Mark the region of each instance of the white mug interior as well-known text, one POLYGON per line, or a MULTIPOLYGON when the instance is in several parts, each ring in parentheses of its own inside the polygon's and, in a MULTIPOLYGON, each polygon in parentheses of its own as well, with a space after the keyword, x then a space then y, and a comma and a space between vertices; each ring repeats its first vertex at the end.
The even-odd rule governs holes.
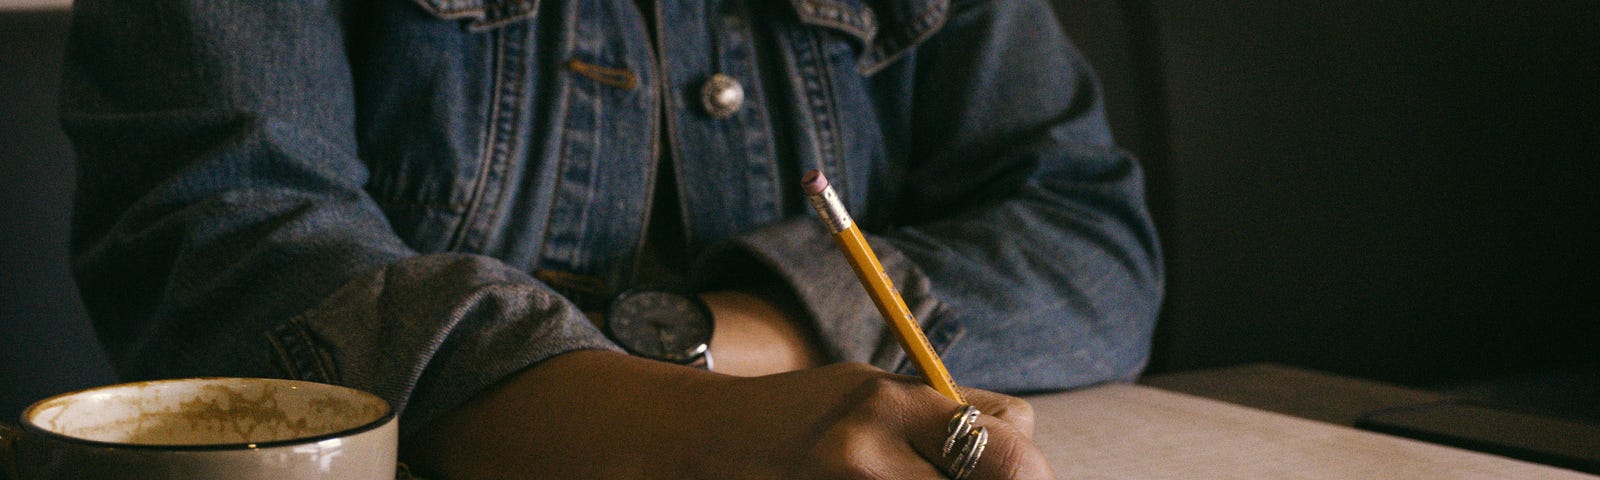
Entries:
POLYGON ((275 443, 312 441, 320 438, 348 434, 385 423, 391 414, 387 401, 355 389, 317 383, 286 380, 241 378, 199 378, 152 381, 115 385, 66 394, 41 401, 25 411, 22 420, 32 429, 83 441, 123 445, 212 447, 230 445, 266 446, 275 443))

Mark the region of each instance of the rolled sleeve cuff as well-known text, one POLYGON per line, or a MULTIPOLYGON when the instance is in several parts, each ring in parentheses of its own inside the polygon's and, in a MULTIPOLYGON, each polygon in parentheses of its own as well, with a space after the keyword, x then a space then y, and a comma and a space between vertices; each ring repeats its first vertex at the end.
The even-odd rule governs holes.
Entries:
MULTIPOLYGON (((774 224, 714 245, 697 259, 692 278, 698 289, 738 288, 779 283, 787 286, 818 335, 825 353, 835 362, 866 362, 887 370, 905 373, 910 371, 905 354, 887 327, 876 307, 829 234, 815 218, 801 217, 774 224)), ((944 351, 962 335, 960 327, 943 318, 944 306, 932 293, 929 280, 916 265, 891 244, 869 235, 868 240, 889 278, 899 290, 914 316, 920 320, 936 350, 944 351)))
POLYGON ((389 401, 400 415, 402 436, 406 436, 495 383, 531 365, 565 352, 587 349, 619 350, 570 303, 523 273, 489 258, 469 255, 443 254, 409 258, 349 283, 317 307, 273 329, 267 336, 274 350, 276 367, 287 377, 344 385, 369 391, 389 401))

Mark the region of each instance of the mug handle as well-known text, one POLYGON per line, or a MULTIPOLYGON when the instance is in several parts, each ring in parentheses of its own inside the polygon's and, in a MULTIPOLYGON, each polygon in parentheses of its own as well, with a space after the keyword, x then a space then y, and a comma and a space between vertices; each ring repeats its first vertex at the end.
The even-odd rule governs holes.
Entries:
POLYGON ((7 478, 16 479, 20 478, 16 462, 14 445, 24 432, 21 428, 9 422, 0 421, 0 468, 6 473, 7 478))

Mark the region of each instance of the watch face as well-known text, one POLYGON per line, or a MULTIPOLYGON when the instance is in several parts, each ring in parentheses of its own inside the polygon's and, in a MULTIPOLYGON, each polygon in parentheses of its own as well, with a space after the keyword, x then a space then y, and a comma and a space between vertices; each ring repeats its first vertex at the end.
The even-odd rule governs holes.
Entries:
POLYGON ((607 319, 607 327, 615 341, 634 353, 643 356, 678 363, 685 363, 703 354, 708 347, 713 325, 709 314, 698 301, 680 294, 663 291, 646 290, 628 293, 614 301, 607 319))

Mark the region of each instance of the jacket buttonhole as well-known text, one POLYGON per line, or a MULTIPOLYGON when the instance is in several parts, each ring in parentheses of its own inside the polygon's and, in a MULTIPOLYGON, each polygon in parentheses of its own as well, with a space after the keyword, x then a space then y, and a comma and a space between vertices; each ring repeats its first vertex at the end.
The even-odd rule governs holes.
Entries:
POLYGON ((606 67, 575 59, 571 59, 564 65, 570 70, 605 85, 630 91, 638 85, 638 78, 634 73, 626 69, 606 67))

